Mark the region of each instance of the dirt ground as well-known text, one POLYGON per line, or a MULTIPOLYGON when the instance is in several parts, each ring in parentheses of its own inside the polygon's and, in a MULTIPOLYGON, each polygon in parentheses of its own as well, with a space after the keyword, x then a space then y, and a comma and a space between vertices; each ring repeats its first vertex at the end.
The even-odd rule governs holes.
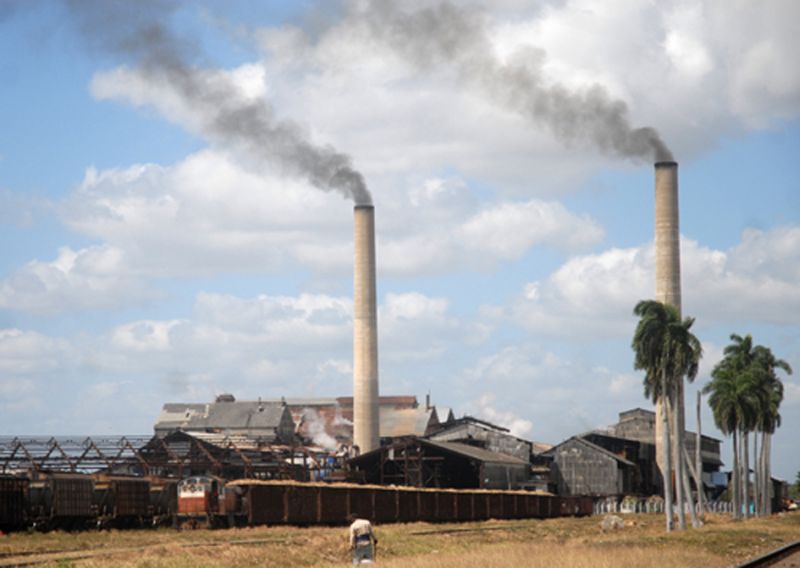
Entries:
MULTIPOLYGON (((624 527, 603 532, 600 525, 602 517, 507 521, 455 524, 429 524, 423 523, 384 525, 375 527, 379 538, 378 561, 382 566, 439 567, 562 566, 594 568, 629 566, 683 567, 687 566, 728 567, 783 545, 800 539, 800 511, 769 518, 735 522, 723 515, 711 515, 701 529, 665 533, 663 516, 656 515, 622 515, 624 527)), ((349 563, 346 527, 314 527, 304 528, 280 526, 224 530, 172 530, 90 531, 78 533, 19 533, 0 537, 0 566, 20 565, 154 567, 237 566, 343 566, 349 563)))

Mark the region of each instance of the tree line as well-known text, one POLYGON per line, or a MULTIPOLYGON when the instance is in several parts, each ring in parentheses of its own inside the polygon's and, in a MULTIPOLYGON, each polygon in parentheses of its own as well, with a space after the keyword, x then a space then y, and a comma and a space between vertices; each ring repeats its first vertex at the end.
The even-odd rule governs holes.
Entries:
MULTIPOLYGON (((656 440, 657 452, 661 456, 667 532, 674 528, 673 501, 676 505, 679 529, 686 529, 686 510, 690 513, 692 527, 700 526, 704 509, 703 501, 699 393, 698 398, 698 430, 696 439, 694 465, 687 451, 685 433, 684 380, 691 382, 695 379, 703 352, 701 343, 691 330, 695 320, 690 317, 682 318, 677 307, 652 300, 643 300, 634 307, 634 314, 639 318, 632 342, 635 369, 645 371, 644 395, 655 403, 661 403, 661 438, 656 440), (689 475, 695 481, 697 506, 693 507, 689 475)), ((722 358, 712 370, 710 382, 703 387, 717 427, 732 440, 734 461, 728 491, 735 519, 771 514, 771 439, 781 420, 779 409, 783 396, 783 385, 777 372, 793 373, 789 364, 775 356, 768 347, 753 344, 752 335, 741 336, 732 333, 730 344, 725 347, 722 358), (753 481, 751 483, 751 440, 753 481)))

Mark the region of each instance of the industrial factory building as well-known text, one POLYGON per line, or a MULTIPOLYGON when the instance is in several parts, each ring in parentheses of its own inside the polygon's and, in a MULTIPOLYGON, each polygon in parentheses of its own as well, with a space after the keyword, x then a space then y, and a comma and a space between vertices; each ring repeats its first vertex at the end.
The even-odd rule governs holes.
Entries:
POLYGON ((530 479, 530 462, 506 454, 494 452, 472 445, 455 442, 442 442, 410 436, 350 460, 351 468, 363 474, 363 478, 367 483, 401 485, 419 487, 474 489, 516 489, 524 487, 530 479))
MULTIPOLYGON (((456 419, 450 409, 443 409, 444 421, 428 398, 421 405, 415 396, 379 396, 379 448, 363 453, 354 447, 354 406, 353 397, 260 399, 256 401, 238 401, 228 393, 208 404, 166 403, 154 427, 156 435, 144 450, 154 463, 167 463, 186 471, 203 471, 226 477, 288 477, 302 479, 344 478, 374 483, 434 487, 511 489, 530 488, 553 491, 561 495, 621 496, 628 495, 648 496, 661 493, 662 479, 656 462, 655 413, 638 407, 619 413, 619 421, 605 429, 573 436, 554 447, 513 436, 507 428, 468 415, 456 419)), ((703 488, 710 497, 717 496, 725 484, 720 468, 720 440, 702 435, 703 488)), ((692 452, 698 436, 687 431, 688 450, 692 452)))
MULTIPOLYGON (((237 401, 231 393, 218 396, 213 403, 165 403, 154 427, 155 435, 162 437, 177 431, 186 432, 242 434, 266 443, 289 444, 306 444, 331 449, 353 445, 353 397, 260 399, 256 401, 237 401)), ((436 408, 427 401, 425 405, 420 405, 416 396, 379 396, 379 434, 384 443, 403 436, 427 436, 441 429, 436 408)))
POLYGON ((447 442, 460 442, 475 446, 481 447, 490 451, 513 456, 524 461, 529 461, 533 452, 533 442, 512 436, 508 429, 471 416, 465 416, 458 419, 452 419, 442 424, 439 430, 428 436, 429 440, 447 442))
POLYGON ((214 403, 202 404, 168 403, 164 405, 154 427, 157 436, 164 436, 175 431, 240 434, 269 443, 290 443, 294 435, 295 425, 288 407, 279 401, 236 401, 231 394, 218 395, 214 403))
MULTIPOLYGON (((608 428, 608 432, 618 437, 632 440, 636 440, 653 447, 652 452, 655 453, 656 416, 653 411, 638 408, 619 413, 619 421, 608 428)), ((721 440, 709 436, 701 435, 701 446, 702 480, 705 491, 711 497, 717 497, 727 485, 724 474, 719 471, 724 464, 721 459, 721 440)), ((694 457, 698 437, 696 433, 687 430, 685 434, 686 449, 690 457, 694 457)))
MULTIPOLYGON (((619 422, 603 430, 593 431, 570 438, 543 454, 552 459, 551 478, 558 488, 559 495, 652 495, 661 493, 662 481, 656 458, 655 433, 655 412, 637 408, 619 413, 619 422)), ((701 452, 703 489, 709 497, 715 497, 724 487, 724 478, 719 472, 722 462, 720 458, 720 440, 706 436, 701 436, 701 452)), ((697 433, 686 431, 687 449, 693 457, 697 433)))
POLYGON ((137 452, 140 467, 146 469, 143 473, 156 476, 180 478, 191 475, 212 475, 229 479, 247 478, 304 480, 308 478, 307 471, 316 467, 317 463, 312 463, 313 457, 307 456, 305 461, 295 459, 296 450, 288 446, 274 444, 248 435, 174 431, 164 436, 155 436, 137 452))
POLYGON ((551 477, 556 483, 558 495, 583 495, 602 496, 631 494, 635 490, 638 469, 636 464, 579 436, 575 436, 559 444, 546 453, 553 458, 551 469, 551 477))

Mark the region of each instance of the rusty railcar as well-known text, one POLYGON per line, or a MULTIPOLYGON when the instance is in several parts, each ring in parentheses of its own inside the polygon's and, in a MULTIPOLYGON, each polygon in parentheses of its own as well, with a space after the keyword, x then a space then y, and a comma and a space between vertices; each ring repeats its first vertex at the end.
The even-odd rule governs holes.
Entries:
POLYGON ((178 481, 170 479, 154 478, 150 478, 150 492, 149 496, 150 514, 150 519, 153 525, 157 526, 162 525, 172 524, 176 518, 177 512, 177 489, 178 481))
POLYGON ((94 481, 91 476, 80 474, 46 473, 30 481, 29 490, 28 514, 31 525, 35 527, 45 529, 58 528, 70 530, 85 528, 91 524, 96 518, 96 509, 93 502, 94 494, 94 481))
POLYGON ((114 476, 96 476, 94 487, 94 503, 98 519, 98 524, 102 526, 114 526, 118 527, 135 526, 143 526, 149 523, 152 516, 152 510, 150 502, 150 481, 145 478, 114 476))
POLYGON ((317 524, 344 524, 350 514, 366 517, 380 523, 409 522, 461 522, 499 519, 548 518, 562 516, 576 516, 592 514, 592 497, 573 497, 563 498, 551 495, 521 491, 430 489, 340 484, 275 482, 240 480, 227 484, 225 492, 237 487, 241 494, 241 501, 236 503, 239 508, 231 513, 248 525, 276 524, 312 525, 317 524))
POLYGON ((5 532, 9 532, 25 528, 27 520, 26 509, 26 505, 28 498, 29 483, 28 479, 19 477, 2 475, 0 478, 0 531, 5 532))

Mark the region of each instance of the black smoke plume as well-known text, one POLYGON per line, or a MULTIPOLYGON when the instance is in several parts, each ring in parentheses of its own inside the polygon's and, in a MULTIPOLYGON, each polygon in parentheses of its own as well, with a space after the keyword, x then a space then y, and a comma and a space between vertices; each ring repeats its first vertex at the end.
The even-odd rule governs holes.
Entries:
POLYGON ((447 2, 415 11, 402 11, 402 3, 377 1, 371 3, 355 16, 363 21, 376 42, 387 44, 407 61, 421 69, 432 69, 446 65, 453 66, 463 82, 480 89, 501 105, 549 128, 558 140, 567 145, 587 141, 605 153, 626 158, 660 161, 673 161, 672 154, 655 129, 650 127, 632 128, 626 103, 612 98, 600 84, 578 92, 559 85, 546 84, 542 70, 544 51, 535 49, 521 50, 507 62, 500 62, 494 54, 483 17, 476 11, 455 6, 447 2))
POLYGON ((112 52, 129 60, 149 82, 169 85, 201 118, 200 132, 212 142, 246 151, 251 159, 272 162, 293 173, 306 178, 311 184, 326 191, 335 190, 350 198, 358 205, 371 204, 371 197, 362 174, 354 169, 351 158, 332 147, 315 145, 294 122, 277 118, 270 104, 263 100, 245 99, 227 75, 212 68, 200 66, 196 62, 202 55, 194 43, 174 33, 167 25, 177 6, 176 2, 153 0, 68 0, 69 11, 76 19, 80 30, 90 46, 103 52, 112 52))

